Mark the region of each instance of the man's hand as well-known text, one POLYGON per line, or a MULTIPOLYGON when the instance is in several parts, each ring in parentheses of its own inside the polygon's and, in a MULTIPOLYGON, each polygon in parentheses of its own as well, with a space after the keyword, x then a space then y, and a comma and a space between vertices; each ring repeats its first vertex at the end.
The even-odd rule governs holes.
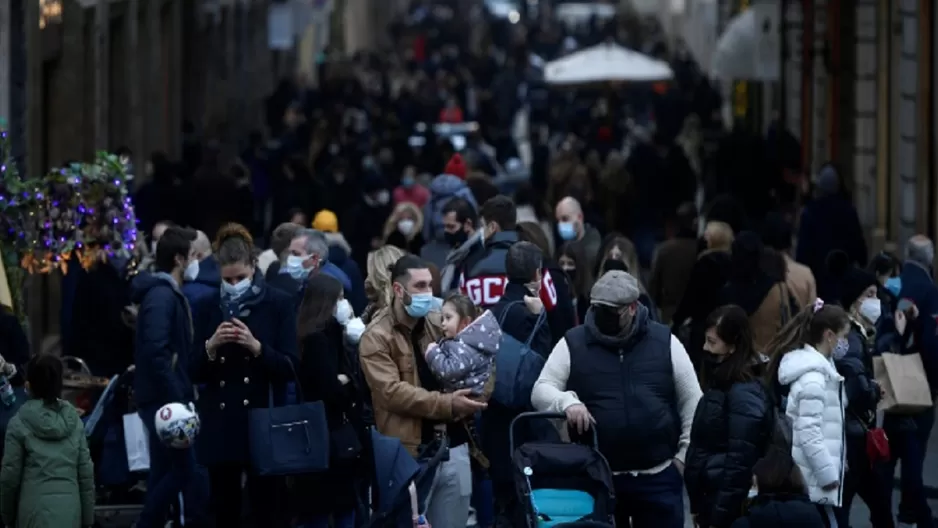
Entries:
POLYGON ((595 420, 589 412, 584 404, 580 403, 569 406, 565 411, 569 427, 573 427, 578 433, 582 434, 589 430, 591 425, 595 424, 595 420))
POLYGON ((524 302, 528 310, 535 315, 539 315, 544 308, 542 300, 538 297, 532 296, 524 296, 524 302))
POLYGON ((477 410, 483 410, 487 407, 486 403, 477 401, 471 398, 472 393, 470 389, 461 389, 453 393, 452 408, 453 417, 460 418, 474 414, 477 410))
POLYGON ((674 466, 679 472, 683 477, 684 474, 685 464, 681 461, 675 458, 671 460, 674 466))

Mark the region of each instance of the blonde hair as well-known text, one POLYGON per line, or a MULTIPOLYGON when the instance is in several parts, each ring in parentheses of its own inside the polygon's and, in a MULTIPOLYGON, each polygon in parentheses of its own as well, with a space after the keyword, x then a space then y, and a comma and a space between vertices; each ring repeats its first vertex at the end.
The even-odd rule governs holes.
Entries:
POLYGON ((391 266, 406 254, 403 250, 393 245, 386 245, 369 253, 366 260, 366 277, 365 282, 376 295, 372 301, 378 304, 379 308, 389 305, 393 295, 391 288, 391 266))
POLYGON ((734 233, 729 224, 719 221, 712 221, 707 223, 704 232, 704 236, 707 241, 709 251, 729 251, 734 240, 734 233))
POLYGON ((410 234, 405 237, 410 241, 413 237, 422 232, 424 220, 422 212, 418 206, 411 202, 400 202, 393 210, 386 221, 383 231, 383 240, 387 240, 388 236, 394 232, 397 228, 397 223, 401 214, 405 212, 409 212, 413 214, 415 219, 415 224, 414 228, 410 234))

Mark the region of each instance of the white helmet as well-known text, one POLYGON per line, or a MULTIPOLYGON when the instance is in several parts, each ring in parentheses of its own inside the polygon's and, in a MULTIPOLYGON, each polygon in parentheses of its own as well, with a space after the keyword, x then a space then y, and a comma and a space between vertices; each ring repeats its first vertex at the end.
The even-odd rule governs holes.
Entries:
POLYGON ((200 421, 193 404, 184 405, 180 403, 171 403, 165 405, 158 410, 155 417, 155 427, 157 434, 165 445, 175 448, 186 448, 191 446, 200 429, 200 421))

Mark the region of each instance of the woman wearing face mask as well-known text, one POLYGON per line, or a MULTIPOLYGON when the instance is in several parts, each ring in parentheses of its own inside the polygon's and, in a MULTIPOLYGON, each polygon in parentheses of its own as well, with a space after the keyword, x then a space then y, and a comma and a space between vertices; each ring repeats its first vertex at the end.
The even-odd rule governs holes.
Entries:
POLYGON ((738 306, 729 305, 717 309, 708 318, 704 349, 704 393, 697 406, 691 430, 684 477, 690 503, 690 511, 699 527, 729 527, 741 513, 749 492, 753 467, 764 452, 769 441, 773 412, 768 393, 760 379, 761 362, 759 354, 753 349, 751 329, 746 312, 738 306))
POLYGON ((404 202, 397 205, 385 223, 384 232, 384 243, 395 246, 415 255, 419 255, 424 243, 423 232, 423 215, 421 211, 414 203, 404 202))
POLYGON ((892 312, 896 309, 898 302, 898 296, 901 290, 901 279, 899 275, 901 268, 901 262, 893 254, 882 251, 872 258, 867 268, 867 270, 875 275, 879 284, 878 293, 879 297, 883 301, 888 312, 892 312))
POLYGON ((792 456, 805 478, 810 500, 820 508, 829 526, 837 526, 833 510, 841 506, 846 465, 845 424, 847 399, 844 386, 844 378, 835 369, 832 358, 842 356, 849 347, 847 336, 851 328, 847 313, 839 306, 826 304, 819 299, 806 307, 786 325, 768 345, 771 361, 767 375, 768 381, 772 383, 781 407, 792 426, 792 456))
MULTIPOLYGON (((869 508, 871 525, 876 528, 892 528, 894 524, 891 503, 891 490, 883 477, 885 473, 879 465, 873 467, 866 451, 867 430, 876 426, 876 407, 882 391, 873 377, 872 357, 884 351, 889 351, 888 341, 879 340, 885 350, 880 350, 876 341, 876 325, 881 319, 883 303, 877 295, 878 285, 877 279, 873 274, 852 265, 844 252, 837 252, 828 257, 830 276, 836 280, 841 304, 847 311, 850 322, 850 331, 847 336, 848 348, 835 350, 834 363, 839 373, 843 376, 847 401, 845 431, 848 469, 844 481, 842 506, 837 512, 838 524, 849 526, 850 506, 855 495, 859 495, 869 508)), ((906 320, 901 311, 896 322, 900 334, 905 330, 906 320)))
MULTIPOLYGON (((341 430, 345 423, 353 424, 360 446, 365 438, 361 417, 362 400, 351 358, 345 349, 343 341, 343 328, 354 316, 349 302, 344 298, 342 285, 335 279, 325 274, 309 278, 297 317, 297 334, 300 341, 300 385, 305 401, 322 401, 325 407, 329 430, 341 430)), ((298 517, 298 528, 324 528, 330 526, 329 520, 331 516, 334 528, 352 528, 355 524, 355 483, 364 469, 360 457, 334 453, 328 472, 297 477, 291 490, 291 512, 298 517)))
POLYGON ((278 289, 267 287, 260 272, 256 270, 255 248, 249 232, 241 225, 229 224, 221 228, 216 238, 214 255, 218 262, 222 281, 218 296, 206 299, 206 305, 199 309, 200 320, 196 322, 197 343, 204 343, 204 351, 192 362, 193 381, 201 385, 197 404, 201 420, 200 438, 196 445, 198 460, 208 468, 213 509, 219 526, 240 526, 242 511, 242 475, 247 474, 248 501, 256 523, 279 528, 287 525, 281 498, 281 481, 274 478, 253 476, 249 466, 248 447, 248 414, 251 409, 283 404, 286 384, 295 380, 296 350, 297 345, 294 300, 278 289))

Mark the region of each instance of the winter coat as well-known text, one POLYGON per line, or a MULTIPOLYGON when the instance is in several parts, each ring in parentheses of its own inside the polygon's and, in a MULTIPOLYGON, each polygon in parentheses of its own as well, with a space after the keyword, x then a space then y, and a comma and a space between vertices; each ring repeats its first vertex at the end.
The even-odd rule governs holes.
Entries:
POLYGON ((732 524, 731 528, 824 528, 825 523, 817 507, 809 501, 806 496, 793 494, 761 494, 753 500, 747 515, 738 519, 732 524))
POLYGON ((802 472, 812 503, 840 507, 843 485, 831 490, 822 490, 823 486, 836 482, 842 483, 845 469, 845 408, 846 398, 843 378, 837 371, 830 359, 824 356, 809 344, 802 348, 793 350, 785 354, 780 363, 777 379, 781 385, 790 387, 784 407, 786 414, 792 424, 792 456, 802 472))
POLYGON ((446 392, 452 392, 463 389, 471 389, 474 395, 482 395, 493 373, 494 363, 502 335, 498 322, 491 311, 487 311, 468 326, 458 333, 455 339, 444 339, 436 346, 432 346, 426 353, 427 364, 435 376, 442 381, 446 392))
POLYGON ((21 407, 18 413, 10 422, 7 430, 2 468, 0 472, 0 516, 7 527, 26 528, 77 528, 94 525, 94 469, 80 417, 72 405, 62 400, 50 405, 38 400, 30 400, 21 407))
POLYGON ((751 485, 753 466, 765 451, 774 415, 767 392, 760 381, 732 383, 728 388, 714 388, 707 391, 698 404, 693 421, 684 477, 692 512, 697 515, 700 526, 727 527, 739 516, 751 485))

